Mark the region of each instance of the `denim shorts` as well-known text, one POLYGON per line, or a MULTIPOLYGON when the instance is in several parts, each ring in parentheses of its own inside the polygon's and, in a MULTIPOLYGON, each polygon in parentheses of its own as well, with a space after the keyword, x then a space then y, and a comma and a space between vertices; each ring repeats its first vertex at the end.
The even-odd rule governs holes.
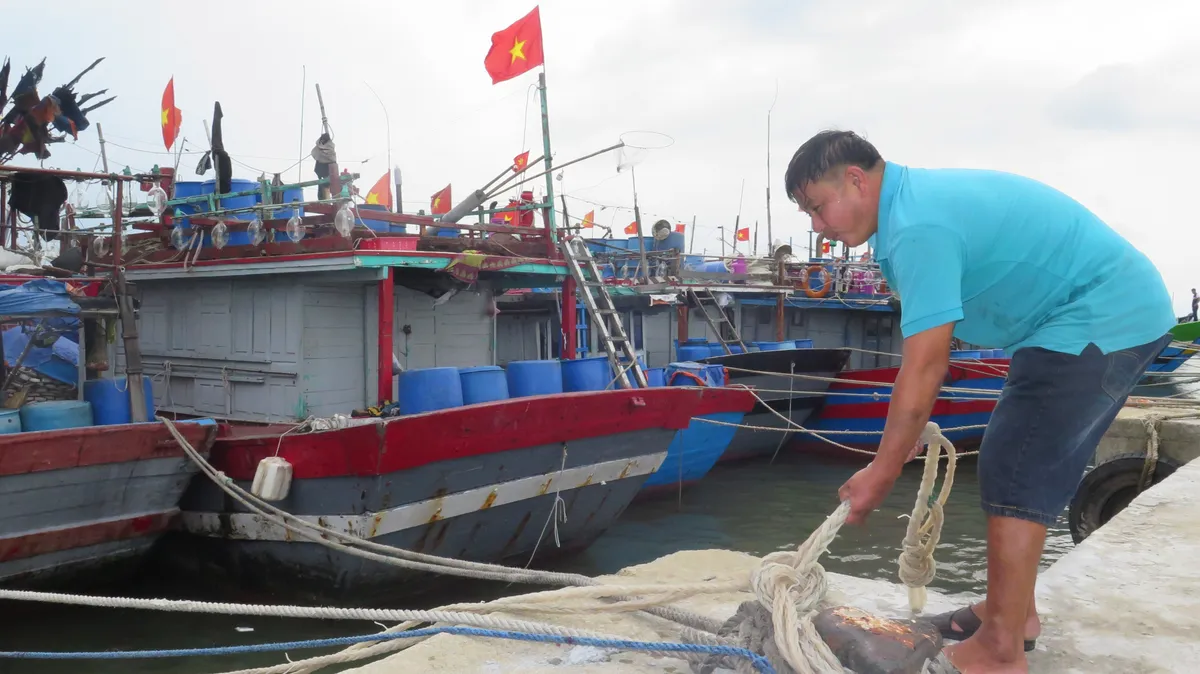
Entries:
POLYGON ((1012 356, 1008 377, 983 438, 977 465, 983 511, 989 515, 1017 518, 1051 526, 1072 498, 1100 441, 1151 362, 1170 341, 1170 334, 1148 344, 1105 354, 1094 344, 1089 344, 1079 356, 1033 347, 1018 349, 1012 356))

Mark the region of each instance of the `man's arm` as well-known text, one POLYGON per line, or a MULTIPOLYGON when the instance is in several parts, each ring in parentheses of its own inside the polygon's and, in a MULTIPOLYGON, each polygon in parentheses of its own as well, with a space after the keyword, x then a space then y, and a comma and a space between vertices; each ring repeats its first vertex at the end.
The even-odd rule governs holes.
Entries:
POLYGON ((926 425, 941 388, 948 367, 954 324, 963 318, 961 287, 965 258, 964 246, 959 234, 943 227, 908 228, 899 236, 891 256, 897 286, 902 294, 903 314, 901 329, 905 336, 902 364, 892 392, 886 423, 877 454, 868 466, 854 475, 839 491, 840 498, 851 502, 850 523, 860 523, 886 498, 926 425))

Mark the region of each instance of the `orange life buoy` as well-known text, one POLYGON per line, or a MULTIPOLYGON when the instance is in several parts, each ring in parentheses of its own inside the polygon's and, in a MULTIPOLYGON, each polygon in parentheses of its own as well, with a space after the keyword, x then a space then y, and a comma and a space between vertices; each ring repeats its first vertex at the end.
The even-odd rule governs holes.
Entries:
POLYGON ((668 381, 669 386, 674 385, 676 377, 681 376, 694 380, 698 386, 707 387, 708 385, 706 380, 691 372, 682 370, 674 371, 668 381))
POLYGON ((813 265, 805 269, 806 282, 803 289, 806 295, 811 298, 821 298, 826 296, 832 288, 832 276, 826 268, 820 265, 813 265), (819 290, 813 288, 812 283, 812 279, 814 273, 825 277, 819 290))

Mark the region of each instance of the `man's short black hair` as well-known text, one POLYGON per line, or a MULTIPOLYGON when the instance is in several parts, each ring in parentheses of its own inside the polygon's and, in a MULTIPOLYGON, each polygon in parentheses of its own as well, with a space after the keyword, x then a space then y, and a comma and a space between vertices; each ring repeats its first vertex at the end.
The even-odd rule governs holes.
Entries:
POLYGON ((800 146, 789 163, 785 175, 785 190, 789 199, 795 202, 794 191, 801 186, 820 180, 834 167, 854 165, 866 170, 874 169, 883 159, 877 149, 870 143, 851 131, 826 130, 817 134, 800 146))

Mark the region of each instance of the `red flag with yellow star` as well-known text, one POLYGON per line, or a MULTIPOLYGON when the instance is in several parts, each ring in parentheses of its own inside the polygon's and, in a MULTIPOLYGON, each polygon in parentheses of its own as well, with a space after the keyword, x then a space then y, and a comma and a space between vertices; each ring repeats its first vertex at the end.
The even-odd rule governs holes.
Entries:
POLYGON ((737 230, 736 229, 735 239, 740 242, 749 241, 750 237, 750 228, 742 228, 737 230))
POLYGON ((516 77, 544 63, 539 7, 535 6, 531 12, 507 28, 493 34, 491 47, 485 58, 484 65, 495 84, 516 77))
POLYGON ((686 227, 685 223, 677 223, 674 228, 675 233, 685 233, 686 227))
POLYGON ((437 215, 444 214, 450 211, 451 207, 451 185, 448 185, 431 197, 431 215, 437 215))
POLYGON ((624 233, 628 235, 637 235, 637 221, 632 222, 624 228, 624 233))
POLYGON ((528 167, 530 151, 526 151, 514 157, 513 168, 514 173, 520 173, 528 167))
POLYGON ((161 124, 163 139, 167 150, 171 150, 181 126, 181 111, 175 106, 173 80, 172 76, 164 90, 161 103, 161 124))
POLYGON ((589 229, 593 228, 594 224, 594 210, 587 212, 583 218, 580 223, 580 229, 589 229))
POLYGON ((366 198, 365 203, 385 206, 390 211, 392 207, 390 173, 385 173, 368 192, 366 198))

